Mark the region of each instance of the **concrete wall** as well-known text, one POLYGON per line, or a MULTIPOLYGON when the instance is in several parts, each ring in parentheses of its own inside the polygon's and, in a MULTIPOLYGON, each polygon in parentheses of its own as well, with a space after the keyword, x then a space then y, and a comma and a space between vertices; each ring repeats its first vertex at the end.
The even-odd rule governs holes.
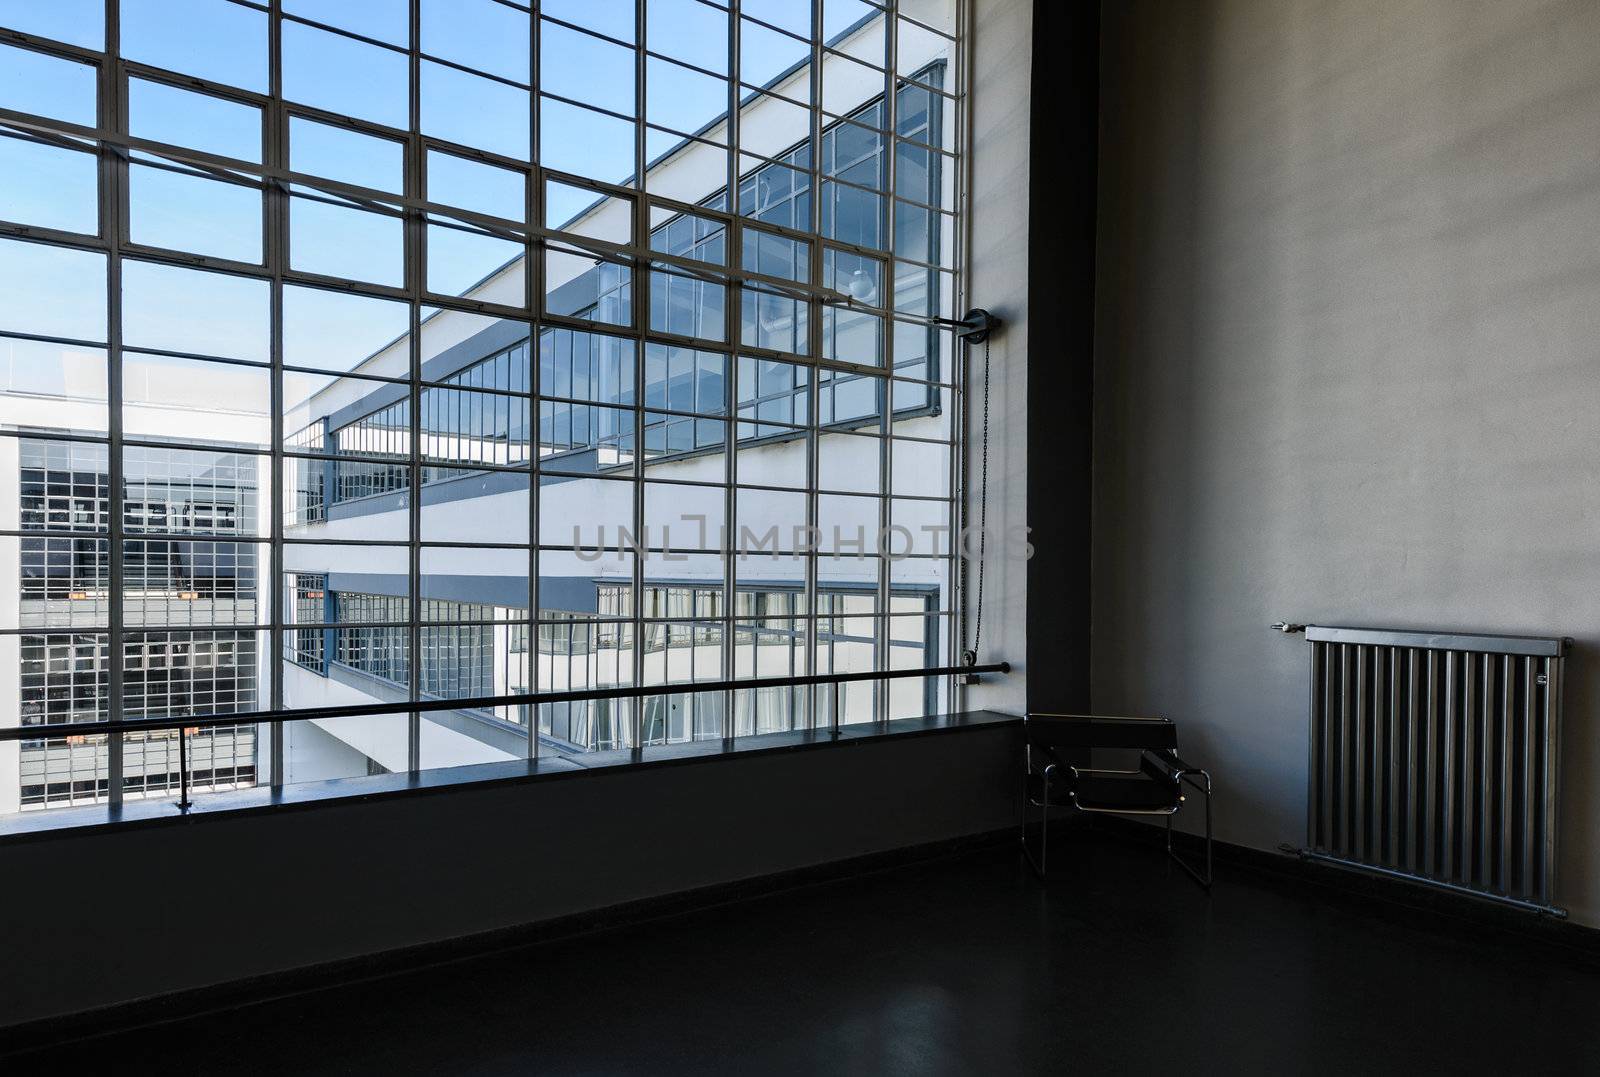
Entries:
POLYGON ((0 934, 0 1026, 133 999, 508 927, 664 894, 1006 827, 1015 822, 1016 725, 997 725, 969 731, 521 785, 478 786, 429 796, 363 802, 346 799, 308 810, 197 818, 183 824, 129 831, 101 830, 9 845, 1 851, 8 879, 40 879, 51 894, 44 919, 36 888, 9 886, 0 891, 0 916, 29 927, 0 934), (116 915, 106 916, 106 880, 115 880, 116 915))
MULTIPOLYGON (((989 484, 988 530, 995 536, 1012 534, 1027 526, 1028 333, 1029 130, 1033 4, 1027 0, 980 0, 973 21, 973 130, 970 204, 970 269, 967 306, 984 306, 1006 320, 1004 329, 991 344, 989 484)), ((988 552, 980 662, 1010 660, 1015 672, 967 691, 968 704, 1020 714, 1026 708, 1026 632, 1028 563, 1006 554, 1004 542, 992 542, 988 552)), ((982 369, 980 351, 970 369, 967 524, 976 536, 980 496, 982 369)), ((969 563, 968 618, 976 614, 976 562, 969 563)), ((968 628, 965 646, 971 646, 973 631, 968 628)))
POLYGON ((1180 721, 1185 752, 1215 771, 1221 837, 1256 847, 1303 841, 1307 645, 1266 631, 1273 620, 1574 635, 1579 640, 1567 693, 1560 899, 1581 922, 1600 924, 1600 809, 1595 802, 1600 641, 1600 364, 1600 6, 1586 0, 1276 0, 1125 2, 1104 5, 1096 390, 1093 696, 1098 710, 1163 713, 1180 721))

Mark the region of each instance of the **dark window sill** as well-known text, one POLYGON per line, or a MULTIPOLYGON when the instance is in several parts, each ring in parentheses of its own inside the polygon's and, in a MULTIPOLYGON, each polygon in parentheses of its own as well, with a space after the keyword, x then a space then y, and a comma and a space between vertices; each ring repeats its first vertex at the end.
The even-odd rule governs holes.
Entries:
POLYGON ((707 763, 767 754, 827 750, 900 737, 942 734, 1019 723, 1021 718, 989 710, 842 726, 836 735, 827 730, 784 732, 650 747, 646 749, 543 755, 538 760, 511 761, 288 785, 276 790, 267 787, 198 794, 188 811, 179 811, 172 796, 127 802, 115 811, 103 805, 21 812, 0 818, 0 844, 102 833, 108 828, 118 829, 185 824, 202 820, 439 793, 482 786, 560 780, 672 766, 707 763))

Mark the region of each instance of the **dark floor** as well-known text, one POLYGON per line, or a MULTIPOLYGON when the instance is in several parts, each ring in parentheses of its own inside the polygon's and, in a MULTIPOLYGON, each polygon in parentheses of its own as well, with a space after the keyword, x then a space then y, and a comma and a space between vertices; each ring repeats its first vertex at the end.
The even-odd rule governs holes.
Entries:
POLYGON ((1012 848, 984 850, 598 935, 560 941, 10 1060, 9 1073, 49 1072, 278 1073, 1144 1073, 1595 1073, 1600 1042, 1600 961, 1505 933, 1467 931, 1458 920, 1424 916, 1271 874, 1224 866, 1209 897, 1152 849, 1113 835, 1084 833, 1045 887, 1032 879, 1012 848))

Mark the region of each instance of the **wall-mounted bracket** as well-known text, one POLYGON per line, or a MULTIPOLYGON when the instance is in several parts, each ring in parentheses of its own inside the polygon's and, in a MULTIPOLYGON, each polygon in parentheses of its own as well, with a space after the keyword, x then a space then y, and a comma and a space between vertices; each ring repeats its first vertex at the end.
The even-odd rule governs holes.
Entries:
POLYGON ((933 318, 934 323, 953 327, 956 331, 956 335, 965 341, 972 343, 983 343, 1003 324, 1001 319, 984 308, 972 308, 962 319, 933 318))

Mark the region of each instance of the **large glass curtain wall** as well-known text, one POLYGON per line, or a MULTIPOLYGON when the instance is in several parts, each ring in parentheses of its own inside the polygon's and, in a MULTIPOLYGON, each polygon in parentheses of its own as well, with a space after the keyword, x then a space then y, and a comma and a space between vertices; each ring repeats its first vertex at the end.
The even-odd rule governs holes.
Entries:
POLYGON ((946 318, 960 295, 961 18, 957 0, 398 0, 357 5, 315 0, 0 0, 0 726, 75 721, 83 733, 0 745, 0 810, 137 797, 172 785, 174 734, 95 735, 97 720, 392 702, 394 714, 206 730, 191 741, 200 791, 754 733, 922 713, 950 706, 950 683, 853 684, 846 690, 696 693, 696 681, 919 666, 956 657, 960 370, 946 318), (416 714, 412 700, 625 685, 662 686, 650 700, 416 714))

